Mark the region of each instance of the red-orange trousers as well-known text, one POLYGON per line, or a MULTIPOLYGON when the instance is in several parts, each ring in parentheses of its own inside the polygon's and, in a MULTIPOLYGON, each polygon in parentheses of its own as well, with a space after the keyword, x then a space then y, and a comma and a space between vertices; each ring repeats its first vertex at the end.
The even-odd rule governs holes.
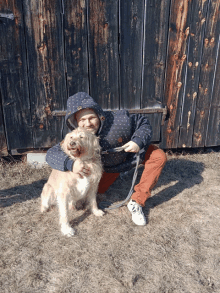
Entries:
MULTIPOLYGON (((150 145, 145 155, 145 159, 143 163, 144 165, 144 169, 140 181, 134 188, 134 192, 131 198, 143 207, 146 201, 151 195, 151 191, 156 184, 158 180, 164 166, 167 160, 166 155, 163 150, 159 149, 156 145, 150 145)), ((115 180, 119 177, 120 173, 108 173, 104 172, 99 184, 98 193, 102 193, 106 192, 109 187, 113 184, 115 180)))

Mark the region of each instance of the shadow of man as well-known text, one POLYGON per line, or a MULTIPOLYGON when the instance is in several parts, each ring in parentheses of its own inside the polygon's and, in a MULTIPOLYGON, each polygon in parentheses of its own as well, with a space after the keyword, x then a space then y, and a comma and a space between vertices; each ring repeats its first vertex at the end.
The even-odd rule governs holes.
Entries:
POLYGON ((201 162, 197 162, 189 160, 183 159, 172 159, 167 162, 162 172, 157 184, 154 189, 160 189, 164 186, 167 186, 156 194, 149 198, 146 202, 144 212, 147 218, 151 209, 163 203, 168 201, 176 196, 182 192, 186 189, 189 189, 196 185, 201 183, 203 180, 202 173, 204 170, 204 164, 201 162))
MULTIPOLYGON (((159 192, 151 196, 146 202, 145 206, 143 210, 147 219, 151 209, 163 203, 168 201, 176 196, 186 189, 192 188, 194 185, 199 184, 203 181, 202 173, 204 170, 204 164, 201 162, 197 162, 185 159, 170 159, 166 164, 162 172, 156 185, 153 190, 153 194, 157 189, 161 190, 159 192)), ((113 184, 107 192, 108 203, 118 201, 124 200, 128 193, 130 188, 133 176, 133 170, 128 172, 121 174, 120 178, 113 184)), ((137 184, 140 180, 143 170, 143 166, 140 166, 138 172, 136 183, 137 184)))
POLYGON ((7 207, 19 202, 23 202, 34 198, 38 198, 40 195, 43 187, 47 180, 42 179, 31 183, 29 184, 16 186, 8 189, 0 190, 0 207, 7 207))

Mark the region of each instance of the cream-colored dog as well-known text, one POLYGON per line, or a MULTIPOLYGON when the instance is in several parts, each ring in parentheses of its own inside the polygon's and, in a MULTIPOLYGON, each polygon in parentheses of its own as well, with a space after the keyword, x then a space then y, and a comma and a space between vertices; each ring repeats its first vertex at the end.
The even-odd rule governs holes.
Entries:
POLYGON ((58 170, 53 169, 51 174, 47 182, 44 186, 41 196, 41 211, 43 212, 48 210, 50 205, 54 203, 54 198, 58 202, 61 230, 64 235, 70 236, 74 235, 74 230, 70 225, 68 219, 68 209, 79 200, 86 197, 90 205, 92 213, 97 216, 101 216, 105 213, 97 207, 96 196, 99 182, 102 175, 102 169, 100 153, 100 148, 98 138, 93 134, 83 128, 78 128, 67 134, 64 140, 61 144, 63 150, 70 158, 74 160, 74 164, 81 163, 85 166, 90 169, 90 176, 82 176, 82 174, 77 174, 70 171, 63 172, 58 170), (80 159, 80 163, 76 161, 80 159))

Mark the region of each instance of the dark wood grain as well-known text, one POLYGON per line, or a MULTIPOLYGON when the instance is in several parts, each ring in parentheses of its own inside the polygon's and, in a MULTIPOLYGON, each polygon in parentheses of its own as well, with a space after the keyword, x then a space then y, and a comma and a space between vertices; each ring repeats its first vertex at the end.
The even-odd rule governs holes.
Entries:
MULTIPOLYGON (((3 119, 4 121, 2 108, 1 87, 0 89, 0 156, 7 156, 8 154, 8 150, 7 145, 5 132, 4 125, 3 119)), ((0 81, 1 79, 1 71, 0 73, 0 81)))
POLYGON ((15 0, 10 0, 0 4, 0 11, 1 15, 0 20, 0 65, 1 77, 0 81, 1 87, 2 107, 4 118, 6 135, 7 137, 8 149, 31 147, 33 146, 32 139, 31 119, 27 72, 25 39, 24 34, 23 13, 21 1, 15 0))
POLYGON ((51 146, 62 139, 61 131, 63 126, 63 118, 51 116, 51 111, 57 109, 64 109, 66 106, 66 86, 64 60, 64 44, 62 12, 61 0, 44 0, 40 1, 30 0, 23 0, 24 9, 25 29, 26 34, 29 87, 30 94, 33 134, 33 140, 34 148, 51 146))
POLYGON ((119 66, 118 43, 118 1, 112 0, 94 0, 89 2, 89 11, 88 15, 89 21, 89 62, 90 84, 90 94, 103 109, 119 109, 119 74, 118 70, 119 66))
POLYGON ((144 38, 144 54, 143 77, 143 94, 141 104, 141 108, 144 108, 151 104, 159 102, 163 102, 164 90, 164 84, 165 70, 167 51, 168 28, 169 14, 170 0, 151 0, 147 1, 145 21, 144 38))
POLYGON ((143 38, 144 34, 143 31, 144 25, 145 1, 136 1, 128 0, 126 1, 120 1, 120 6, 120 72, 121 99, 120 104, 122 109, 130 109, 135 108, 140 109, 141 105, 142 79, 143 55, 143 38))
POLYGON ((198 95, 196 107, 195 120, 194 124, 193 147, 201 147, 205 146, 205 142, 206 138, 208 121, 213 94, 213 82, 216 77, 216 65, 219 49, 219 13, 220 5, 219 0, 213 0, 209 2, 209 7, 208 16, 206 22, 206 27, 203 46, 203 52, 201 64, 201 70, 200 75, 198 95))
POLYGON ((192 2, 192 15, 190 23, 189 48, 187 58, 187 64, 185 80, 185 90, 182 105, 182 115, 181 119, 179 136, 178 147, 191 147, 194 129, 195 112, 196 104, 198 96, 198 91, 200 74, 201 66, 201 59, 203 50, 204 36, 205 29, 206 25, 208 6, 209 1, 197 0, 192 2))
POLYGON ((67 91, 68 97, 76 93, 81 91, 85 92, 89 92, 89 81, 88 62, 89 64, 88 55, 88 44, 87 15, 87 11, 86 0, 75 0, 71 1, 67 0, 64 0, 64 25, 65 47, 65 55, 67 75, 67 91))
MULTIPOLYGON (((152 106, 164 101, 164 89, 165 71, 167 52, 168 26, 169 16, 170 0, 151 0, 146 2, 146 7, 144 19, 144 36, 143 47, 144 53, 143 68, 142 85, 141 108, 152 106)), ((160 141, 161 118, 161 114, 156 113, 154 114, 148 115, 148 120, 149 119, 153 129, 153 141, 160 141)))
POLYGON ((161 148, 176 148, 178 144, 179 130, 181 118, 183 98, 184 97, 185 83, 186 65, 188 50, 188 43, 189 39, 190 27, 189 29, 190 19, 191 1, 187 0, 180 0, 178 1, 172 1, 171 6, 170 16, 169 31, 168 50, 167 63, 166 75, 165 90, 165 102, 168 108, 169 118, 166 122, 163 128, 162 137, 161 148))
POLYGON ((217 59, 214 77, 213 83, 212 100, 209 114, 208 125, 206 136, 206 139, 205 146, 216 146, 220 145, 220 13, 218 13, 219 16, 217 21, 216 28, 216 34, 214 34, 218 36, 218 38, 216 41, 218 45, 217 50, 217 54, 216 59, 217 59))

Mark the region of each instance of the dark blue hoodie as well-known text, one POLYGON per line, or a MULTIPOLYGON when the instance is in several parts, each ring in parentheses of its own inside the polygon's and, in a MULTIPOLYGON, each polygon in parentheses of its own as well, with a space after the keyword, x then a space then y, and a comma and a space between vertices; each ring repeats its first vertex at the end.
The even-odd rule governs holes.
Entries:
MULTIPOLYGON (((131 140, 139 145, 140 149, 140 164, 144 159, 144 157, 152 136, 152 129, 147 118, 140 114, 131 114, 126 110, 104 111, 102 109, 86 92, 80 92, 68 98, 67 105, 67 111, 65 121, 69 129, 72 130, 77 127, 77 123, 75 119, 75 113, 80 110, 88 108, 93 109, 100 119, 100 126, 98 131, 96 134, 99 138, 100 145, 103 151, 122 146, 131 140)), ((117 153, 103 154, 102 157, 102 161, 105 172, 116 173, 127 171, 134 167, 136 163, 136 154, 122 151, 117 153)), ((59 143, 47 151, 46 162, 53 168, 62 171, 72 171, 73 162, 62 150, 59 143)))

